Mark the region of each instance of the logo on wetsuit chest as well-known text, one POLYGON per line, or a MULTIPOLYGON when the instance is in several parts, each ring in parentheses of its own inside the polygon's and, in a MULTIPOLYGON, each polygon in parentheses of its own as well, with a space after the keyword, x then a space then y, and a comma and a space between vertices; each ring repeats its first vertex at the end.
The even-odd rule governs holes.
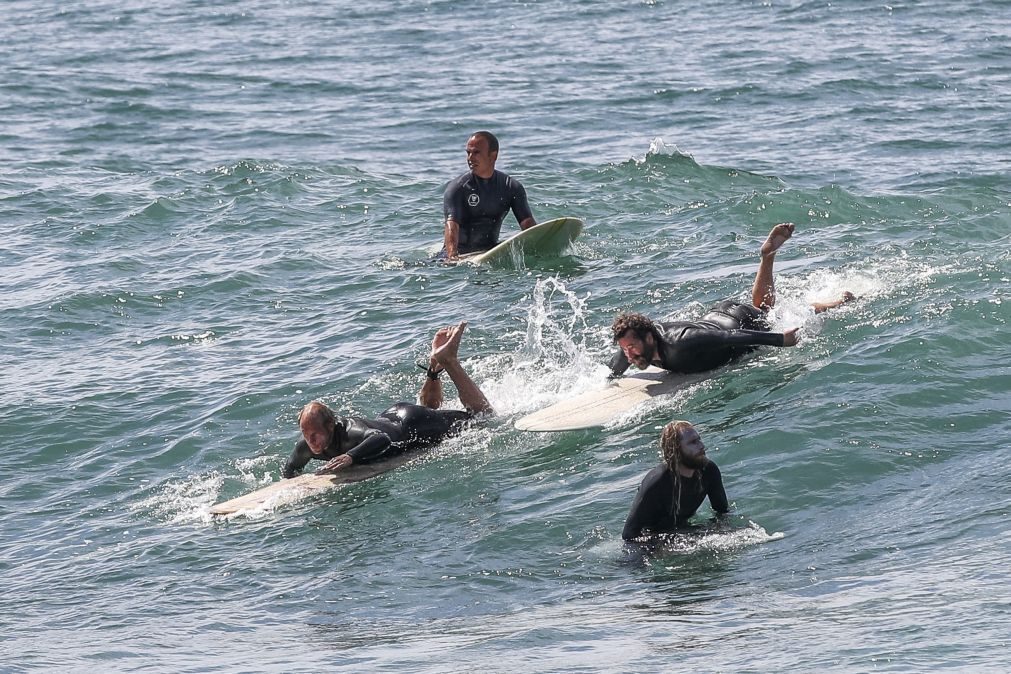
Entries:
POLYGON ((467 202, 470 207, 476 207, 480 202, 480 196, 476 193, 471 193, 468 197, 467 202))

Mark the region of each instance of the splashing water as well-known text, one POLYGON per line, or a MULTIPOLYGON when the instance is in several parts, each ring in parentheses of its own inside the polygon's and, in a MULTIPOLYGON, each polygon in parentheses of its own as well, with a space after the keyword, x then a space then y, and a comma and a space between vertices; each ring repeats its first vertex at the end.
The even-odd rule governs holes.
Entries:
POLYGON ((544 407, 572 394, 602 384, 607 372, 600 356, 589 347, 598 336, 596 329, 588 325, 589 312, 585 300, 567 289, 563 282, 556 278, 537 279, 527 311, 527 323, 523 343, 514 353, 491 359, 493 368, 502 374, 480 384, 500 414, 514 414, 544 407))

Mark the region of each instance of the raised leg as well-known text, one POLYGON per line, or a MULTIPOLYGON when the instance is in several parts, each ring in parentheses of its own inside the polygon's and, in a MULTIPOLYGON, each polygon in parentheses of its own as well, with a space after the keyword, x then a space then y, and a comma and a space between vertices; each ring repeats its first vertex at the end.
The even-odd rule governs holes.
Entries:
POLYGON ((773 227, 761 248, 761 257, 759 266, 752 289, 752 305, 766 312, 775 305, 776 298, 773 272, 776 252, 793 234, 796 226, 792 223, 780 223, 773 227))
POLYGON ((457 326, 441 329, 433 340, 433 348, 431 358, 444 368, 457 388, 461 402, 466 409, 475 413, 493 412, 493 410, 487 398, 461 365, 458 354, 459 348, 467 323, 462 321, 457 326))

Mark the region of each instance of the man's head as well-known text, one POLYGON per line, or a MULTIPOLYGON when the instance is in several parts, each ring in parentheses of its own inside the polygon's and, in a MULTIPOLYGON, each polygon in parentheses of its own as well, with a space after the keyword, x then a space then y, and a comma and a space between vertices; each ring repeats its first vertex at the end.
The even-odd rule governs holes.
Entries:
POLYGON ((676 472, 679 466, 692 470, 703 468, 708 461, 705 452, 705 447, 696 429, 688 421, 675 421, 666 425, 661 434, 660 443, 663 459, 669 470, 676 472))
POLYGON ((646 316, 636 313, 623 313, 616 318, 611 327, 613 340, 622 350, 628 361, 640 369, 646 369, 656 355, 656 330, 652 321, 646 316))
POLYGON ((311 451, 315 454, 321 454, 330 444, 337 422, 334 414, 324 403, 314 400, 303 407, 298 416, 298 421, 301 432, 311 451))
POLYGON ((498 140, 493 134, 487 131, 478 131, 469 138, 466 145, 467 163, 471 170, 481 178, 490 178, 493 174, 499 148, 498 140))

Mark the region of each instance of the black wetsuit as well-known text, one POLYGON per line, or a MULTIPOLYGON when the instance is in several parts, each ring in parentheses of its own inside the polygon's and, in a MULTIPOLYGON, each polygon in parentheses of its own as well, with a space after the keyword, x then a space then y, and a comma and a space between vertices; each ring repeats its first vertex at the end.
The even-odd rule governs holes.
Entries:
MULTIPOLYGON (((681 373, 693 373, 707 371, 721 366, 761 345, 784 346, 783 333, 771 333, 764 313, 755 307, 726 300, 712 307, 709 312, 697 321, 678 321, 654 324, 657 329, 653 334, 657 344, 657 352, 663 369, 681 373)), ((620 349, 610 360, 611 376, 619 376, 629 368, 630 363, 620 349)))
POLYGON ((461 423, 472 418, 472 413, 459 410, 434 410, 430 408, 401 401, 374 419, 349 418, 339 422, 328 446, 321 454, 313 454, 304 438, 297 443, 284 466, 282 473, 285 479, 298 475, 311 459, 329 460, 345 453, 351 456, 355 464, 366 463, 398 454, 412 447, 436 443, 459 430, 461 423))
POLYGON ((631 540, 640 536, 645 528, 655 533, 671 531, 686 524, 708 495, 713 511, 720 513, 728 513, 729 507, 719 468, 711 461, 707 461, 705 467, 695 472, 692 478, 678 477, 664 464, 652 469, 644 478, 639 488, 622 532, 623 539, 631 540))
POLYGON ((498 243, 502 222, 511 209, 519 223, 532 216, 525 190, 520 182, 496 169, 489 179, 480 178, 471 171, 463 174, 449 183, 444 194, 444 221, 453 220, 459 224, 458 254, 463 254, 488 250, 498 243))

